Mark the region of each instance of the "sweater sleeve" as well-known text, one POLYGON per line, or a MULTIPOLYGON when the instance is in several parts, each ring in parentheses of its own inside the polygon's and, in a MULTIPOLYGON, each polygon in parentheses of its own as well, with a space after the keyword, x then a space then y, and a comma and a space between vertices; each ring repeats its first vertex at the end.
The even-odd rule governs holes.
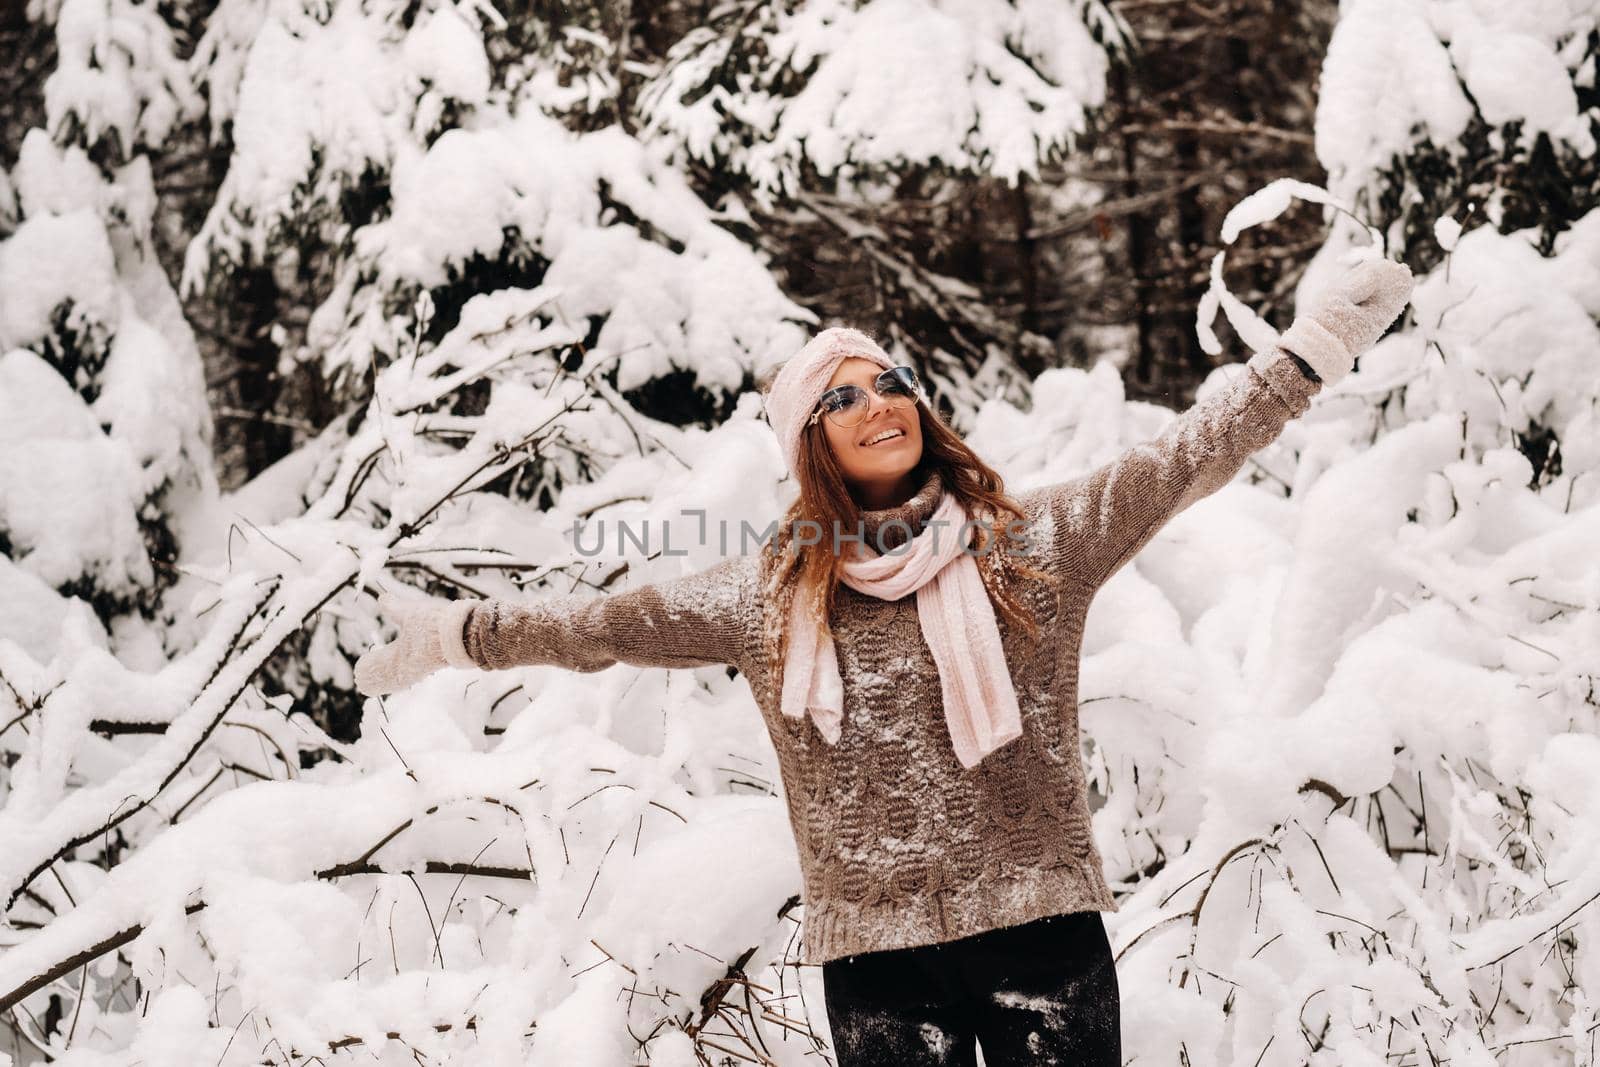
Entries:
POLYGON ((611 594, 570 594, 532 601, 493 599, 479 601, 466 618, 462 634, 466 655, 481 668, 494 670, 529 665, 552 665, 584 673, 602 670, 619 662, 642 667, 686 668, 722 663, 744 669, 753 639, 752 612, 756 610, 754 575, 756 556, 730 556, 701 571, 611 594))
POLYGON ((1255 353, 1231 382, 1180 414, 1157 437, 1133 446, 1086 475, 1043 488, 1047 531, 1038 544, 1050 563, 1094 589, 1106 582, 1176 514, 1230 482, 1251 455, 1276 439, 1289 420, 1305 412, 1322 385, 1299 368, 1297 359, 1279 347, 1255 353))

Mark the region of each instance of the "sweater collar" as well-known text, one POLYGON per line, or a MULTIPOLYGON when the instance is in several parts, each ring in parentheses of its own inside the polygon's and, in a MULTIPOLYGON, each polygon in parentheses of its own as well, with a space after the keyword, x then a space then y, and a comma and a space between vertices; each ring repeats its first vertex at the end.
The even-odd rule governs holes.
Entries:
MULTIPOLYGON (((868 509, 860 512, 865 545, 876 551, 879 547, 878 530, 893 520, 900 520, 911 527, 912 535, 920 533, 942 499, 944 487, 939 470, 933 469, 928 472, 921 486, 910 498, 898 505, 879 509, 868 509)), ((897 548, 908 539, 905 525, 896 524, 883 529, 882 544, 886 550, 897 548)))

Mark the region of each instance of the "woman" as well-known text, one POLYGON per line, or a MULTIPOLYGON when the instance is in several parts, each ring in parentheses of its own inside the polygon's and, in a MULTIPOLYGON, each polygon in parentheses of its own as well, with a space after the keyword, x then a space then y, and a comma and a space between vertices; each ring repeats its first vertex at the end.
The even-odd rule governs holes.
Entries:
POLYGON ((824 329, 777 373, 765 407, 800 494, 765 551, 730 557, 697 573, 599 598, 576 594, 535 601, 384 601, 400 617, 400 637, 357 661, 356 684, 369 695, 402 688, 446 665, 490 670, 539 663, 592 672, 618 663, 675 668, 728 663, 746 675, 775 747, 804 881, 803 963, 822 965, 826 1005, 840 1065, 975 1064, 974 1038, 990 1067, 1025 1063, 1120 1064, 1119 992, 1101 912, 1116 909, 1091 832, 1079 746, 1076 687, 1084 618, 1094 593, 1174 515, 1224 484, 1384 332, 1408 301, 1412 280, 1405 266, 1377 258, 1352 268, 1270 350, 1254 355, 1230 384, 1180 415, 1159 435, 1081 477, 1007 497, 1000 479, 925 404, 914 375, 858 330, 824 329))

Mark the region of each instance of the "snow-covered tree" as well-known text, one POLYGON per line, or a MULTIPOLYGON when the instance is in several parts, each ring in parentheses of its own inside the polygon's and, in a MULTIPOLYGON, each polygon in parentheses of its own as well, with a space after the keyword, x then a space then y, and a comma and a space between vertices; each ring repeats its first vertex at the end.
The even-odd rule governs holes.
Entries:
MULTIPOLYGON (((1428 392, 1438 407, 1465 410, 1468 438, 1479 450, 1510 443, 1525 455, 1541 485, 1562 473, 1564 445, 1584 469, 1593 464, 1597 358, 1592 321, 1600 312, 1594 249, 1600 226, 1600 155, 1595 152, 1600 103, 1595 70, 1600 58, 1600 13, 1589 3, 1492 9, 1435 3, 1357 4, 1345 13, 1330 47, 1317 129, 1318 152, 1331 176, 1330 188, 1382 231, 1391 249, 1434 271, 1434 281, 1418 294, 1418 319, 1439 360, 1426 376, 1449 386, 1428 392)), ((1425 365, 1418 353, 1388 350, 1408 367, 1425 365)), ((1595 487, 1566 482, 1581 497, 1595 487)))
POLYGON ((211 422, 196 343, 152 246, 156 205, 149 152, 195 102, 172 50, 172 37, 154 7, 125 0, 66 0, 36 7, 32 14, 56 21, 56 64, 43 87, 45 127, 26 132, 9 174, 0 185, 0 490, 0 587, 7 603, 30 606, 0 618, 0 634, 47 658, 75 604, 94 609, 80 623, 104 646, 111 626, 118 648, 133 662, 159 664, 168 649, 125 617, 133 612, 151 618, 176 575, 182 513, 216 492, 210 452, 211 422))
POLYGON ((666 133, 683 153, 745 180, 766 206, 799 193, 806 177, 829 179, 843 185, 895 179, 913 166, 1007 179, 1038 174, 1041 163, 1061 159, 1088 129, 1093 110, 1104 104, 1111 58, 1127 47, 1126 28, 1101 0, 1017 5, 999 0, 944 6, 917 0, 811 0, 767 5, 748 1, 720 6, 709 23, 683 36, 640 103, 650 131, 666 133))
POLYGON ((316 360, 354 395, 371 361, 393 359, 418 325, 411 311, 426 291, 431 341, 455 326, 465 301, 485 291, 561 287, 544 317, 565 319, 592 356, 616 361, 615 384, 626 393, 675 370, 690 371, 693 384, 719 397, 737 391, 758 357, 798 336, 792 323, 809 317, 782 298, 762 265, 689 194, 682 179, 615 126, 577 134, 541 110, 537 79, 496 85, 485 40, 501 22, 491 9, 445 4, 274 4, 234 0, 214 13, 194 59, 214 131, 226 129, 233 148, 226 179, 184 266, 187 286, 225 285, 230 272, 255 265, 326 281, 301 338, 285 332, 286 356, 316 360))
MULTIPOLYGON (((28 729, 0 735, 12 766, 0 822, 8 919, 17 930, 44 927, 0 958, 0 1000, 18 1010, 15 1032, 65 1063, 114 1047, 129 1061, 180 1055, 243 1063, 274 1042, 289 1056, 329 1055, 356 1042, 397 1063, 417 1051, 446 1063, 631 1062, 637 1050, 660 1062, 684 1062, 697 1041, 723 1041, 729 1024, 708 1006, 752 992, 780 1009, 798 980, 783 961, 797 927, 798 872, 747 687, 724 672, 613 671, 591 678, 538 670, 452 679, 369 704, 360 740, 341 743, 294 714, 298 694, 262 692, 263 672, 280 647, 322 619, 329 641, 311 645, 319 670, 349 676, 337 639, 364 646, 380 637, 359 590, 420 573, 513 597, 518 572, 605 587, 628 569, 641 581, 678 572, 653 543, 647 552, 579 554, 566 526, 584 516, 672 521, 687 545, 677 507, 756 522, 772 508, 776 449, 751 402, 715 432, 682 431, 633 415, 604 384, 551 363, 496 382, 483 413, 462 416, 441 403, 507 363, 491 346, 502 317, 491 295, 465 309, 462 323, 433 350, 391 364, 379 375, 371 416, 313 469, 279 472, 235 500, 257 516, 204 559, 192 558, 195 647, 153 675, 134 672, 97 649, 72 647, 48 664, 0 645, 0 671, 28 729), (562 494, 562 508, 539 519, 491 488, 525 471, 532 457, 607 465, 607 476, 562 494), (159 735, 147 746, 107 747, 94 733, 159 735), (66 989, 80 990, 69 1017, 51 1016, 66 989), (464 348, 486 346, 472 371, 458 370, 464 348), (253 1040, 230 1047, 236 1023, 249 1019, 253 1040), (639 455, 636 434, 656 445, 639 455)), ((803 1010, 792 1027, 736 1017, 733 1033, 789 1034, 794 1056, 814 1047, 803 1010)), ((541 352, 564 333, 555 326, 506 340, 541 352)))
MULTIPOLYGON (((982 401, 999 392, 1024 403, 1033 372, 1059 363, 1052 340, 996 308, 992 258, 962 242, 976 214, 1012 219, 1005 195, 1027 203, 1027 183, 1080 149, 1107 100, 1109 74, 1134 48, 1125 22, 1102 0, 1018 4, 1005 0, 944 4, 913 0, 794 0, 780 4, 741 0, 716 6, 710 18, 678 39, 639 96, 643 138, 665 146, 708 196, 747 216, 750 235, 786 273, 791 291, 810 289, 819 264, 829 264, 816 303, 837 308, 914 357, 938 402, 965 426, 982 401)), ((1003 280, 1034 268, 1032 246, 1019 232, 1017 255, 1026 261, 1003 280)), ((1084 187, 1068 200, 1080 208, 1094 189, 1084 187)))
MULTIPOLYGON (((1600 576, 1592 557, 1599 521, 1600 216, 1593 211, 1595 6, 1354 2, 1343 4, 1320 82, 1316 136, 1332 195, 1291 184, 1265 191, 1223 224, 1223 241, 1292 207, 1292 194, 1342 203, 1325 214, 1332 232, 1299 286, 1311 296, 1355 245, 1375 245, 1423 270, 1409 315, 1255 461, 1252 476, 1182 515, 1097 600, 1087 625, 1082 690, 1092 772, 1109 798, 1095 829, 1130 894, 1117 924, 1126 1038, 1134 1061, 1233 1063, 1591 1063, 1597 1026, 1594 831, 1600 576), (1526 192, 1540 184, 1561 192, 1536 203, 1526 192), (1151 661, 1174 668, 1156 676, 1135 667, 1151 661)), ((1113 377, 1038 381, 1035 400, 1051 389, 1059 429, 1029 447, 1070 471, 1094 461, 1098 412, 1121 395, 1113 377)), ((1250 344, 1271 343, 1271 327, 1220 300, 1250 344)))
MULTIPOLYGON (((359 702, 350 691, 350 660, 389 632, 370 594, 401 582, 460 596, 613 590, 708 565, 711 547, 675 560, 657 543, 581 553, 601 521, 683 528, 705 518, 763 527, 790 495, 749 381, 816 322, 780 285, 785 213, 825 219, 932 322, 963 324, 918 348, 975 445, 1018 488, 1074 476, 1155 433, 1173 413, 1129 400, 1115 365, 1051 369, 1023 383, 1033 402, 992 395, 1016 375, 980 295, 869 226, 875 196, 1038 174, 1090 131, 1124 35, 1112 4, 888 1, 718 5, 697 30, 684 4, 621 15, 614 6, 243 0, 204 5, 35 0, 59 54, 40 112, 0 185, 0 524, 0 900, 1 1059, 69 1065, 331 1061, 350 1053, 392 1064, 815 1062, 826 1053, 819 976, 791 956, 805 908, 769 744, 744 682, 722 670, 442 673, 402 695, 359 702), (215 490, 195 343, 150 247, 166 216, 151 173, 161 151, 201 139, 222 162, 183 264, 183 292, 268 355, 275 374, 315 379, 335 413, 285 437, 301 445, 231 494, 215 490), (168 566, 142 530, 149 498, 172 536, 168 566)), ((1082 654, 1082 712, 1099 847, 1124 904, 1114 924, 1127 1049, 1134 1063, 1585 1063, 1596 1027, 1593 846, 1600 450, 1595 408, 1600 242, 1592 212, 1594 5, 1348 2, 1319 85, 1316 143, 1336 198, 1421 272, 1414 313, 1229 487, 1183 513, 1096 597, 1082 654)), ((1330 239, 1301 286, 1308 296, 1368 229, 1333 210, 1330 239)), ((1278 186, 1226 220, 1221 241, 1294 206, 1278 186)), ((1268 344, 1271 329, 1217 295, 1242 340, 1268 344)))
MULTIPOLYGON (((675 1031, 685 1050, 728 1029, 711 1007, 769 964, 777 987, 795 984, 781 962, 797 893, 753 724, 646 759, 583 727, 579 750, 519 739, 536 693, 512 679, 449 744, 435 703, 373 702, 354 744, 315 727, 325 694, 349 691, 349 660, 379 636, 367 598, 381 574, 438 589, 516 596, 522 586, 646 580, 654 554, 597 565, 537 519, 559 499, 576 517, 660 499, 697 466, 697 437, 640 413, 628 399, 677 374, 732 415, 719 440, 748 468, 736 506, 775 505, 776 461, 745 389, 757 363, 798 348, 809 314, 783 297, 759 258, 722 228, 677 172, 618 128, 575 131, 487 76, 481 8, 237 3, 211 11, 190 61, 175 65, 155 7, 36 9, 33 17, 54 22, 65 89, 50 99, 61 148, 35 130, 5 184, 15 232, 0 249, 6 271, 6 530, 22 564, 81 559, 126 586, 142 578, 120 505, 191 455, 186 428, 205 413, 193 343, 158 351, 142 321, 183 331, 175 299, 141 238, 157 205, 143 153, 177 121, 208 122, 229 153, 226 176, 185 263, 190 300, 316 295, 311 314, 268 335, 286 361, 316 361, 348 409, 314 440, 235 494, 187 500, 181 577, 151 590, 169 614, 110 645, 73 613, 8 579, 7 642, 0 642, 0 824, 8 927, 37 933, 4 955, 11 1050, 68 1061, 112 1049, 131 1060, 255 1062, 264 1042, 327 1057, 358 1038, 387 1059, 456 1046, 463 1062, 523 1062, 528 1047, 557 1050, 586 1033, 640 1047, 608 1019, 615 967, 579 983, 561 964, 600 944, 619 945, 645 979, 662 952, 663 994, 640 997, 633 1016, 660 1055, 675 1031), (392 983, 357 965, 342 1013, 281 953, 332 950, 334 927, 314 946, 288 931, 356 919, 356 941, 389 946, 392 983), (730 832, 755 832, 767 849, 738 851, 754 882, 722 883, 738 907, 714 908, 676 869, 726 870, 705 858, 730 832), (606 903, 631 877, 679 893, 654 934, 631 906, 606 903), (680 826, 701 844, 687 851, 664 840, 602 885, 596 879, 622 828, 636 850, 680 826), (450 749, 467 758, 460 777, 417 810, 418 769, 450 749), (474 809, 525 813, 527 833, 490 835, 459 856, 474 809), (442 1012, 435 969, 467 966, 467 945, 486 980, 442 1012), (418 819, 417 863, 413 879, 394 866, 393 836, 418 819), (400 792, 376 805, 358 795, 393 773, 400 792), (640 794, 638 812, 609 803, 619 782, 640 794), (265 1027, 262 1043, 231 1042, 244 1021, 265 1027), (72 443, 93 433, 132 452, 72 443), (191 1014, 209 972, 212 1008, 191 1014), (736 779, 766 802, 729 797, 736 779), (145 452, 167 467, 140 475, 145 452), (498 785, 479 756, 505 768, 498 785)), ((563 713, 613 714, 610 680, 551 698, 563 713)), ((631 697, 640 714, 665 691, 649 685, 631 697)), ((704 703, 674 681, 672 707, 704 703)), ((723 673, 711 695, 737 690, 723 673)))

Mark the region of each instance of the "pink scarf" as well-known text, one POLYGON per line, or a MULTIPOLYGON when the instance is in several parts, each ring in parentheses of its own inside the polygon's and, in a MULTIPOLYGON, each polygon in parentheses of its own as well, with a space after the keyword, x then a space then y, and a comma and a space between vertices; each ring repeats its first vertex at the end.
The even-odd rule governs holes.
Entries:
MULTIPOLYGON (((912 539, 910 546, 882 556, 872 548, 847 541, 842 580, 856 590, 888 601, 916 592, 919 623, 939 671, 946 720, 956 756, 965 769, 973 766, 993 750, 1021 735, 1020 711, 1003 651, 994 612, 974 559, 956 537, 969 514, 947 488, 923 530, 912 539)), ((809 604, 796 595, 790 609, 781 701, 782 713, 800 719, 808 709, 825 742, 836 745, 842 733, 843 687, 832 637, 823 630, 809 604)))

